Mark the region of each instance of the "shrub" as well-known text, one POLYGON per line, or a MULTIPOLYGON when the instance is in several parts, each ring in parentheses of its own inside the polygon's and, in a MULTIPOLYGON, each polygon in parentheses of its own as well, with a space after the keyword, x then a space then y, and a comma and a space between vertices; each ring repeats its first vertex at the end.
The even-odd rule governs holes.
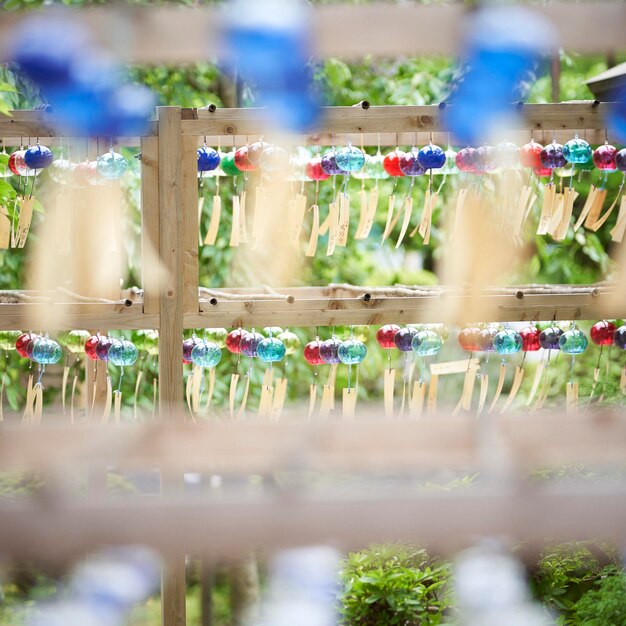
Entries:
POLYGON ((402 545, 378 545, 363 551, 349 554, 342 566, 341 576, 343 588, 339 598, 342 623, 348 626, 421 626, 440 625, 444 623, 444 612, 450 607, 451 601, 448 583, 451 575, 451 565, 428 557, 425 550, 402 545))

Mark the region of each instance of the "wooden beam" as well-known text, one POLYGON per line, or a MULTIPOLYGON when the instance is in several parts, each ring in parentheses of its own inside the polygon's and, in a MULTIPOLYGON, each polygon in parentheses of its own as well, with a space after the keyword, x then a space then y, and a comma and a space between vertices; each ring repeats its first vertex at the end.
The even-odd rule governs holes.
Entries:
POLYGON ((262 547, 264 552, 301 545, 333 544, 344 550, 359 549, 370 543, 405 542, 428 546, 433 553, 453 553, 485 537, 505 537, 513 543, 522 542, 526 548, 539 551, 545 547, 547 536, 551 542, 593 540, 622 545, 626 539, 626 488, 612 482, 540 487, 526 483, 512 487, 510 483, 446 491, 427 491, 372 488, 357 494, 327 488, 310 493, 270 488, 262 495, 241 492, 162 499, 156 498, 124 498, 98 503, 66 500, 5 504, 0 507, 3 531, 0 535, 0 549, 4 556, 29 561, 68 560, 101 546, 140 544, 179 558, 186 552, 205 557, 235 559, 262 547))
POLYGON ((145 314, 141 312, 141 305, 134 305, 130 308, 123 305, 63 305, 63 319, 59 321, 58 316, 50 316, 50 308, 55 304, 38 304, 18 303, 16 304, 0 304, 0 330, 21 330, 30 326, 25 320, 32 319, 41 319, 41 326, 49 330, 64 330, 98 328, 116 330, 129 330, 147 328, 147 329, 158 328, 159 322, 158 314, 145 314), (54 319, 54 325, 50 326, 45 323, 49 319, 54 319))
MULTIPOLYGON (((315 55, 325 58, 361 59, 366 56, 376 58, 391 58, 430 55, 457 55, 462 39, 461 34, 468 9, 460 4, 407 4, 393 5, 381 1, 371 4, 348 5, 342 4, 318 5, 312 10, 311 22, 315 55), (384 33, 393 33, 393 37, 386 37, 384 33)), ((187 64, 216 57, 222 53, 220 30, 221 12, 213 7, 193 8, 152 6, 127 8, 84 8, 74 11, 73 15, 88 25, 98 41, 128 62, 150 64, 187 64), (124 46, 119 46, 119 32, 124 32, 124 46)), ((623 3, 606 0, 597 2, 554 2, 542 5, 532 4, 533 8, 551 21, 558 34, 555 43, 568 51, 591 54, 624 50, 623 26, 626 21, 626 7, 623 3)), ((5 13, 0 21, 0 61, 8 56, 12 32, 27 13, 5 13)))
POLYGON ((183 307, 184 313, 197 313, 199 309, 198 287, 199 277, 199 263, 198 258, 199 240, 198 236, 199 230, 198 196, 197 159, 197 141, 195 137, 182 137, 182 203, 179 209, 183 216, 183 307))
MULTIPOLYGON (((438 105, 418 106, 371 106, 367 109, 347 106, 324 107, 317 131, 329 134, 351 134, 358 143, 359 133, 414 133, 447 132, 445 121, 447 107, 443 108, 438 105)), ((605 129, 606 117, 610 104, 606 103, 595 104, 591 101, 565 103, 525 104, 519 110, 521 114, 517 125, 506 130, 516 131, 523 130, 537 132, 548 130, 596 130, 605 129)), ((267 125, 264 108, 222 109, 218 108, 214 111, 197 110, 197 119, 185 119, 180 123, 184 135, 211 136, 256 135, 267 125)), ((517 105, 511 104, 512 116, 518 110, 517 105)))
POLYGON ((487 294, 432 290, 432 295, 425 289, 426 294, 403 297, 379 297, 374 293, 368 294, 366 286, 362 294, 351 297, 316 297, 312 295, 299 299, 297 289, 291 290, 293 301, 270 299, 220 299, 217 290, 213 299, 200 301, 200 314, 184 316, 185 328, 226 327, 261 327, 269 325, 294 326, 327 326, 353 324, 375 325, 389 323, 432 323, 447 322, 441 316, 443 310, 459 311, 465 308, 482 312, 478 319, 471 319, 466 322, 504 322, 522 321, 622 319, 626 313, 625 304, 617 301, 611 291, 591 290, 587 293, 576 292, 559 294, 525 294, 524 290, 487 294), (441 302, 450 303, 450 307, 443 307, 441 302))
MULTIPOLYGON (((231 475, 267 474, 274 472, 400 473, 411 472, 429 472, 442 469, 476 471, 492 463, 492 459, 506 459, 506 468, 525 474, 528 470, 578 464, 597 465, 623 465, 626 458, 626 416, 618 411, 586 414, 576 419, 557 413, 528 414, 525 410, 518 414, 504 415, 485 423, 464 416, 452 417, 444 412, 415 421, 381 419, 381 408, 371 403, 363 406, 357 422, 307 422, 302 409, 290 409, 280 422, 214 422, 189 425, 164 423, 139 426, 96 427, 79 425, 65 426, 45 426, 31 430, 5 426, 0 429, 0 468, 61 476, 69 467, 112 466, 121 471, 139 471, 156 467, 169 474, 185 471, 231 475)), ((45 423, 58 424, 53 415, 45 423)))

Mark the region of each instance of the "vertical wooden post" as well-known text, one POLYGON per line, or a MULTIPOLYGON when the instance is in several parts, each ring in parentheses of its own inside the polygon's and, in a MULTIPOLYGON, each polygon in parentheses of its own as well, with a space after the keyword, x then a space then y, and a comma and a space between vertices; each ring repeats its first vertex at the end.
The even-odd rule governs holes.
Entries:
POLYGON ((199 313, 198 287, 199 277, 199 264, 198 260, 199 246, 198 184, 197 173, 197 136, 184 136, 182 144, 182 167, 183 201, 181 206, 184 223, 183 246, 184 282, 184 313, 199 313))
MULTIPOLYGON (((158 107, 157 111, 158 125, 158 171, 160 284, 159 297, 160 320, 159 335, 159 407, 161 420, 183 419, 183 372, 181 350, 183 323, 184 270, 183 257, 184 242, 183 199, 183 157, 180 107, 158 107)), ((169 559, 164 568, 162 579, 162 618, 164 626, 185 626, 186 620, 185 601, 186 595, 184 554, 169 559)), ((183 489, 183 476, 161 475, 162 492, 171 492, 183 489)))
POLYGON ((160 237, 159 214, 159 142, 158 137, 142 137, 141 142, 141 237, 143 305, 143 312, 150 314, 158 313, 160 308, 159 289, 159 259, 160 237))

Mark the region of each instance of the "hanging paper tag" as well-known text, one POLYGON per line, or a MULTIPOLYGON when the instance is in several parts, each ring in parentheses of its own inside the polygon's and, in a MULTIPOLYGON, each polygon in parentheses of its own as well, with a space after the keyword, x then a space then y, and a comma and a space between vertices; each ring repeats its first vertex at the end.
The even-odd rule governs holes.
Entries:
POLYGON ((607 189, 596 189, 592 205, 586 218, 583 226, 588 229, 592 229, 592 226, 598 221, 607 193, 607 189))
POLYGON ((16 236, 16 247, 21 248, 25 247, 26 240, 30 229, 33 211, 34 199, 23 197, 18 201, 19 207, 19 217, 16 236))
POLYGON ((70 421, 73 425, 74 421, 74 404, 77 384, 78 382, 78 376, 74 374, 71 393, 70 412, 70 421))
POLYGON ((536 233, 538 235, 544 235, 548 233, 549 228, 555 206, 556 194, 556 187, 553 183, 545 185, 544 197, 542 209, 538 226, 536 233))
POLYGON ((367 238, 371 231, 375 218, 378 205, 379 193, 378 188, 376 187, 371 189, 369 193, 368 210, 367 218, 364 225, 361 235, 363 239, 367 238))
POLYGON ((545 363, 543 360, 539 362, 535 371, 535 374, 529 395, 526 402, 526 406, 530 406, 532 403, 538 389, 545 367, 545 363))
POLYGON ((393 220, 395 209, 395 196, 391 195, 389 198, 387 218, 385 227, 383 232, 382 241, 383 242, 388 238, 393 228, 393 220))
POLYGON ((427 385, 424 381, 416 381, 413 386, 413 391, 410 403, 410 416, 413 420, 422 416, 427 385))
POLYGON ((232 420, 236 416, 234 411, 236 391, 239 379, 239 374, 232 373, 231 378, 229 393, 229 402, 230 416, 232 420))
POLYGON ((102 415, 101 419, 101 423, 104 424, 108 423, 111 411, 112 405, 112 401, 113 397, 112 390, 111 378, 107 375, 106 384, 106 397, 102 415))
POLYGON ((400 235, 399 236, 395 248, 399 248, 404 238, 408 228, 410 221, 412 213, 413 207, 413 199, 414 198, 407 196, 405 200, 404 207, 404 215, 401 227, 400 235))
POLYGON ((67 386, 69 374, 69 366, 65 365, 63 370, 62 385, 62 409, 64 416, 66 413, 66 398, 67 386))
POLYGON ((247 403, 249 393, 250 379, 249 375, 246 375, 245 380, 244 394, 243 395, 242 401, 237 413, 237 418, 242 417, 245 411, 247 403))
POLYGON ((393 417, 394 392, 395 376, 396 370, 388 368, 384 370, 384 403, 385 415, 389 418, 393 417))
POLYGON ((297 244, 300 238, 303 226, 304 219, 306 212, 307 199, 305 194, 296 194, 291 213, 292 217, 291 222, 291 240, 293 244, 297 244))
POLYGON ((432 374, 431 377, 428 392, 428 406, 427 404, 428 413, 432 415, 437 412, 437 400, 438 380, 439 376, 436 374, 432 374))
POLYGON ((419 234, 422 236, 424 245, 428 245, 430 237, 432 222, 432 217, 438 196, 437 191, 431 194, 429 189, 427 190, 421 219, 419 227, 419 234))
POLYGON ((22 418, 24 422, 28 422, 32 421, 33 415, 34 392, 33 389, 33 377, 31 373, 28 378, 27 384, 25 406, 24 412, 22 418))
POLYGON ((566 388, 566 409, 568 414, 578 413, 578 396, 579 398, 578 391, 579 391, 577 382, 568 382, 566 388))
POLYGON ((321 404, 320 407, 320 418, 327 418, 332 410, 334 402, 334 398, 335 388, 329 384, 323 385, 321 404))
POLYGON ((605 223, 612 213, 619 199, 619 195, 617 195, 613 202, 603 215, 596 220, 590 227, 593 232, 597 232, 601 226, 605 223))
POLYGON ((275 386, 272 407, 271 414, 272 420, 277 420, 281 417, 286 396, 288 378, 277 378, 275 382, 275 386))
POLYGON ((139 369, 136 380, 133 401, 133 417, 136 421, 138 418, 138 402, 139 392, 141 384, 143 377, 143 369, 139 369))
POLYGON ((363 187, 359 192, 360 207, 359 220, 355 234, 355 240, 359 240, 364 238, 363 234, 362 234, 367 220, 368 214, 368 196, 367 192, 363 187))
POLYGON ((318 242, 319 234, 319 209, 317 205, 312 205, 310 211, 313 211, 313 218, 310 236, 306 252, 306 257, 314 257, 316 252, 318 242))
POLYGON ((556 193, 555 196, 552 215, 550 219, 550 223, 547 230, 547 234, 549 234, 554 237, 554 234, 561 221, 563 217, 564 209, 564 193, 556 193))
POLYGON ((501 394, 505 380, 506 374, 506 370, 507 368, 505 363, 501 363, 496 391, 493 399, 489 409, 489 414, 493 411, 499 398, 501 394))
POLYGON ((121 420, 121 405, 122 395, 121 391, 116 390, 114 393, 114 418, 115 424, 119 424, 121 420))
MULTIPOLYGON (((259 185, 256 189, 256 193, 254 207, 252 226, 252 236, 253 240, 258 240, 262 234, 265 218, 267 198, 267 190, 263 185, 259 185)), ((289 207, 289 213, 291 213, 293 206, 289 207)))
POLYGON ((8 249, 10 245, 11 236, 11 225, 6 208, 0 205, 0 249, 8 249))
POLYGON ((232 221, 231 228, 230 247, 238 247, 240 243, 240 201, 239 196, 233 195, 232 200, 232 221))
POLYGON ((331 256, 334 252, 336 246, 338 233, 338 228, 339 212, 336 202, 331 202, 329 206, 329 229, 327 251, 326 256, 331 256))
POLYGON ((151 417, 154 418, 156 411, 158 403, 158 377, 153 378, 153 397, 151 417))
POLYGON ((357 388, 343 388, 343 403, 342 408, 343 418, 347 420, 354 420, 357 398, 357 388))
POLYGON ((621 243, 623 239, 626 229, 626 195, 624 195, 621 200, 620 207, 616 224, 610 232, 613 242, 621 243))
POLYGON ((346 247, 349 229, 350 215, 350 199, 346 192, 339 195, 339 216, 338 231, 336 245, 343 247, 346 247))
POLYGON ((521 188, 516 208, 513 217, 513 232, 516 237, 520 237, 527 213, 527 208, 532 192, 532 187, 526 185, 521 188))
POLYGON ((263 384, 261 390, 261 394, 259 403, 258 414, 259 418, 263 419, 268 418, 271 412, 272 403, 273 399, 273 386, 265 384, 263 384))
POLYGON ((566 236, 570 223, 573 212, 574 203, 579 194, 571 187, 567 187, 564 192, 563 197, 563 207, 560 221, 552 231, 552 235, 556 241, 562 241, 566 236))
POLYGON ((208 413, 212 400, 214 394, 215 384, 215 369, 211 368, 209 371, 209 385, 207 395, 207 399, 204 407, 201 411, 201 415, 206 416, 208 413))
POLYGON ((477 415, 481 414, 484 408, 488 392, 488 385, 489 379, 488 374, 481 374, 479 378, 480 378, 480 387, 479 400, 477 410, 477 415))
POLYGON ((513 384, 511 385, 511 389, 504 405, 500 411, 500 413, 505 413, 511 405, 521 386, 524 379, 524 367, 515 367, 515 375, 513 378, 513 384))
POLYGON ((593 185, 591 185, 586 199, 580 214, 574 225, 574 231, 577 231, 581 227, 583 223, 587 218, 595 201, 595 197, 597 192, 597 188, 593 185))
POLYGON ((198 415, 200 404, 200 396, 203 379, 203 368, 193 364, 192 369, 191 402, 192 412, 192 416, 198 415))
POLYGON ((33 410, 33 425, 40 425, 41 423, 43 407, 43 388, 41 383, 37 383, 34 387, 33 392, 34 397, 33 410))
MULTIPOLYGON (((476 375, 475 371, 471 368, 466 372, 465 376, 463 388, 463 393, 461 399, 461 408, 466 411, 470 411, 471 409, 472 400, 476 375)), ((481 388, 482 386, 482 380, 481 382, 481 388)))
POLYGON ((310 387, 309 409, 308 414, 308 418, 311 418, 314 412, 315 408, 317 393, 317 384, 311 384, 310 387))
POLYGON ((446 362, 430 363, 430 369, 431 375, 441 375, 463 373, 470 370, 477 371, 479 364, 479 360, 473 357, 471 360, 465 359, 454 361, 446 362))
POLYGON ((622 371, 620 381, 620 390, 623 395, 626 395, 626 365, 622 371))
POLYGON ((243 190, 240 197, 239 208, 239 226, 240 230, 239 235, 239 239, 240 243, 247 243, 248 239, 246 221, 246 192, 247 191, 243 190))
POLYGON ((206 245, 214 245, 216 241, 221 215, 221 198, 218 194, 213 197, 213 203, 211 216, 208 231, 203 243, 206 245))

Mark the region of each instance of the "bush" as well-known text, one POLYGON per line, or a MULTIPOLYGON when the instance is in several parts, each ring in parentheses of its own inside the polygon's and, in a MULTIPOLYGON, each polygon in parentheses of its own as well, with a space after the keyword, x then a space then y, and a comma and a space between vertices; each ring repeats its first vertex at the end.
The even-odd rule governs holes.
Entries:
POLYGON ((349 554, 342 566, 341 576, 343 587, 339 600, 342 623, 348 626, 421 626, 440 625, 444 623, 444 613, 451 605, 451 596, 448 584, 451 574, 452 565, 429 558, 424 550, 400 545, 373 546, 366 550, 349 554))
POLYGON ((572 626, 626 626, 626 575, 623 571, 611 566, 604 569, 601 577, 595 584, 593 588, 583 595, 573 608, 571 617, 565 623, 572 626))

